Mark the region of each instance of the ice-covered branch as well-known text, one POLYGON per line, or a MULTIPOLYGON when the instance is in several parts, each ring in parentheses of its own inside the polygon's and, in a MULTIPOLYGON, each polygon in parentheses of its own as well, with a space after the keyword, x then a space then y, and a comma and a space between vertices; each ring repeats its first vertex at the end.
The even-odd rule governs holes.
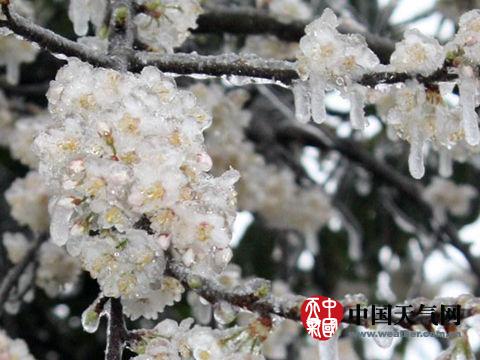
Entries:
POLYGON ((2 280, 0 287, 0 315, 3 313, 4 305, 8 299, 10 292, 16 285, 19 279, 29 265, 35 260, 37 252, 43 242, 47 240, 48 236, 44 235, 39 235, 35 239, 30 248, 22 260, 11 269, 2 280))
POLYGON ((108 318, 107 346, 105 354, 105 360, 121 360, 124 346, 129 337, 127 329, 126 329, 122 306, 120 299, 110 298, 108 318))
POLYGON ((96 66, 109 67, 116 67, 115 61, 110 57, 93 50, 83 45, 70 40, 49 30, 44 28, 21 16, 10 11, 8 5, 2 5, 2 12, 6 15, 7 20, 0 20, 0 27, 5 27, 28 40, 36 43, 50 52, 77 57, 84 61, 96 66))
MULTIPOLYGON (((270 294, 268 288, 251 290, 231 290, 226 288, 214 279, 191 274, 188 268, 178 263, 170 262, 168 266, 169 273, 181 281, 186 286, 201 296, 212 304, 223 301, 243 309, 255 312, 265 316, 274 315, 300 322, 300 308, 305 297, 295 295, 291 298, 279 298, 270 294)), ((469 295, 465 295, 453 300, 448 298, 448 304, 440 298, 432 300, 428 300, 424 298, 408 299, 398 306, 410 305, 408 320, 399 318, 393 315, 392 322, 407 330, 411 330, 418 325, 425 327, 427 331, 433 331, 433 321, 440 318, 441 304, 451 306, 460 305, 459 319, 462 320, 478 314, 478 305, 479 299, 469 295), (431 314, 422 313, 421 305, 429 307, 435 306, 435 312, 431 314)), ((345 311, 343 322, 349 324, 358 325, 356 317, 350 316, 350 310, 355 311, 357 304, 361 304, 366 309, 368 302, 366 298, 358 296, 346 296, 342 301, 345 311)), ((365 317, 360 318, 360 325, 367 327, 372 325, 372 314, 370 313, 365 317)))
MULTIPOLYGON (((183 75, 232 76, 241 76, 279 82, 289 84, 294 80, 298 79, 295 62, 264 59, 252 55, 244 56, 229 54, 213 56, 206 56, 194 54, 158 54, 137 52, 132 56, 128 66, 129 70, 137 72, 147 66, 157 66, 161 71, 183 75)), ((93 65, 109 68, 125 67, 119 65, 118 58, 105 55, 73 41, 67 39, 53 32, 35 24, 26 18, 8 11, 8 6, 1 7, 9 20, 0 21, 0 26, 7 27, 26 39, 37 43, 48 51, 78 58, 93 65)), ((358 84, 369 86, 374 86, 380 83, 390 84, 403 82, 413 77, 404 73, 378 72, 380 73, 365 74, 358 84)), ((434 82, 451 80, 456 76, 448 73, 448 66, 429 76, 425 77, 419 75, 415 77, 421 82, 428 84, 434 82)), ((121 30, 119 35, 117 30, 111 36, 112 43, 120 41, 126 33, 130 34, 125 38, 126 44, 132 42, 131 29, 125 32, 121 30)), ((124 15, 122 10, 112 15, 113 27, 115 27, 115 19, 122 22, 124 15)), ((124 9, 123 4, 119 9, 124 9)))
POLYGON ((111 0, 110 2, 111 14, 109 28, 109 53, 116 58, 120 65, 124 69, 128 67, 129 59, 133 51, 134 35, 134 25, 132 21, 132 0, 111 0))

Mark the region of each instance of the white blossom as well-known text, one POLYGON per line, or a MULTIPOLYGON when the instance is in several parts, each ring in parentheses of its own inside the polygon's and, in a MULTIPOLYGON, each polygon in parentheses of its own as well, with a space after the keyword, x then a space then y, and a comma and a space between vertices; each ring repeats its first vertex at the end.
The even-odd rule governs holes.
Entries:
POLYGON ((47 240, 40 248, 38 258, 38 267, 35 274, 35 282, 38 287, 44 290, 47 295, 51 297, 55 297, 65 291, 77 284, 81 271, 80 263, 73 257, 68 254, 65 249, 58 246, 47 240))
POLYGON ((13 339, 8 336, 3 330, 0 330, 0 359, 11 360, 36 360, 31 354, 25 341, 21 339, 13 339))
POLYGON ((427 76, 442 67, 445 60, 445 52, 443 48, 436 39, 422 34, 422 33, 415 29, 410 29, 405 32, 404 36, 404 40, 396 44, 395 50, 391 57, 390 62, 393 67, 394 71, 400 72, 404 72, 412 74, 419 74, 427 76))
POLYGON ((166 0, 162 1, 152 0, 135 0, 137 4, 143 8, 143 12, 138 14, 133 18, 136 25, 139 40, 149 46, 150 50, 172 53, 173 49, 181 45, 187 38, 190 34, 188 29, 193 29, 197 26, 196 22, 197 18, 203 11, 197 0, 166 0))
POLYGON ((246 326, 236 326, 222 331, 196 325, 192 327, 193 319, 187 319, 178 324, 174 321, 168 319, 161 322, 153 329, 147 332, 143 339, 132 345, 132 350, 138 354, 134 359, 141 360, 159 359, 163 358, 172 360, 216 359, 239 360, 260 360, 265 359, 260 353, 260 345, 265 339, 270 330, 269 324, 264 324, 259 320, 254 320, 246 326))
POLYGON ((454 50, 455 48, 459 50, 467 60, 473 65, 480 65, 480 10, 476 9, 468 12, 462 15, 459 21, 459 29, 452 43, 448 44, 447 48, 454 50))
MULTIPOLYGON (((328 87, 337 88, 347 97, 348 89, 353 81, 357 80, 363 75, 374 70, 379 64, 378 58, 369 48, 363 36, 357 34, 351 35, 343 35, 336 29, 339 24, 337 17, 331 9, 326 9, 320 18, 306 26, 305 30, 306 35, 300 40, 301 53, 298 57, 298 72, 303 81, 309 80, 311 103, 311 112, 314 121, 318 123, 325 121, 326 115, 324 100, 325 92, 328 87)), ((365 121, 361 119, 353 124, 363 127, 365 121)), ((354 101, 359 101, 356 91, 350 99, 354 101)), ((360 108, 364 105, 356 103, 352 108, 360 108)))
POLYGON ((5 193, 5 197, 11 208, 11 215, 20 225, 28 225, 34 231, 39 233, 47 231, 49 226, 48 205, 48 191, 43 179, 37 171, 30 171, 25 178, 17 178, 5 193))
POLYGON ((177 259, 189 257, 188 266, 195 272, 206 274, 220 272, 232 257, 229 245, 235 212, 235 193, 232 186, 238 179, 237 171, 229 170, 218 178, 207 174, 212 162, 204 149, 202 131, 211 123, 208 114, 196 105, 196 100, 192 93, 177 89, 174 81, 152 68, 145 68, 140 75, 95 68, 72 59, 58 74, 48 93, 49 105, 55 124, 38 136, 35 142, 40 158, 40 172, 47 179, 52 195, 50 206, 52 221, 50 230, 53 241, 60 245, 66 244, 69 253, 79 257, 83 267, 98 281, 105 296, 121 297, 132 317, 144 315, 155 319, 155 312, 179 299, 182 288, 162 279, 165 266, 164 252, 168 250, 177 259), (145 306, 140 305, 141 299, 145 299, 145 306))
POLYGON ((457 185, 453 182, 449 180, 436 177, 432 181, 424 191, 423 198, 435 209, 439 208, 447 211, 456 216, 463 216, 467 215, 470 208, 470 204, 472 200, 477 194, 476 189, 470 185, 457 185))
POLYGON ((20 233, 15 233, 5 232, 3 235, 3 245, 6 249, 8 258, 13 264, 17 264, 24 258, 28 251, 30 246, 28 241, 24 234, 20 233))
POLYGON ((11 154, 13 158, 18 159, 21 163, 35 170, 38 166, 38 156, 33 152, 32 145, 35 138, 40 132, 46 129, 50 122, 50 116, 46 114, 42 114, 36 116, 17 119, 14 124, 11 134, 8 139, 8 143, 11 154))

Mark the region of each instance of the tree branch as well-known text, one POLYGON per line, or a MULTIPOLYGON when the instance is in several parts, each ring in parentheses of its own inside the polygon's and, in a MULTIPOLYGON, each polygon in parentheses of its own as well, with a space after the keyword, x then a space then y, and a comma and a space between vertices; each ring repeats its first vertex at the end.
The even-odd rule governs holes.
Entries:
MULTIPOLYGON (((191 32, 196 33, 216 33, 223 32, 232 34, 253 35, 267 34, 275 36, 281 40, 293 42, 298 42, 303 35, 305 27, 308 23, 296 21, 290 22, 283 22, 274 17, 262 12, 248 8, 231 8, 219 7, 199 16, 197 21, 198 27, 191 32)), ((343 33, 360 33, 365 37, 369 46, 377 55, 383 63, 387 63, 394 50, 394 43, 389 39, 366 32, 360 32, 347 24, 343 24, 339 26, 339 31, 343 33)))
POLYGON ((70 40, 49 30, 35 24, 29 20, 19 15, 9 11, 8 5, 2 5, 2 10, 8 20, 0 20, 0 27, 6 27, 26 39, 36 43, 50 52, 76 57, 95 66, 98 66, 115 68, 115 62, 108 56, 92 50, 85 46, 70 40))
POLYGON ((42 243, 48 239, 48 235, 38 235, 35 239, 30 248, 27 252, 22 260, 9 271, 3 279, 0 285, 0 315, 2 314, 4 309, 4 305, 8 298, 13 287, 17 284, 19 279, 24 272, 27 268, 35 259, 38 250, 42 243))
MULTIPOLYGON (((194 54, 158 54, 143 52, 136 52, 129 61, 124 60, 119 64, 118 57, 113 57, 94 51, 83 45, 67 39, 49 30, 44 29, 21 16, 8 11, 8 6, 2 6, 8 20, 0 22, 0 27, 6 27, 28 40, 35 42, 46 49, 52 52, 76 57, 95 66, 118 69, 128 67, 129 71, 138 72, 147 66, 154 66, 164 72, 183 75, 234 76, 241 76, 266 80, 270 82, 279 82, 287 85, 298 78, 295 63, 287 61, 269 60, 252 55, 242 56, 231 54, 212 56, 205 56, 194 54)), ((402 82, 415 77, 419 82, 427 84, 455 79, 456 75, 448 72, 449 64, 445 64, 444 68, 427 77, 419 76, 413 76, 403 73, 392 73, 386 72, 367 74, 359 81, 360 84, 373 87, 378 84, 392 84, 402 82)), ((111 35, 118 45, 123 43, 118 39, 123 38, 128 45, 132 40, 131 35, 111 35)), ((116 18, 114 13, 111 18, 116 18)), ((128 29, 129 24, 125 23, 128 29)))
POLYGON ((105 353, 105 360, 121 360, 122 358, 123 349, 125 345, 125 343, 129 337, 125 324, 122 305, 120 299, 112 298, 110 300, 110 307, 108 315, 107 347, 105 353))
MULTIPOLYGON (((255 291, 237 290, 238 289, 231 290, 220 284, 217 280, 197 275, 190 274, 189 269, 179 263, 169 261, 167 272, 179 280, 186 287, 192 290, 212 304, 223 301, 240 308, 257 313, 264 316, 275 315, 288 319, 296 321, 300 321, 300 309, 305 297, 291 295, 295 298, 276 297, 269 293, 263 296, 259 296, 255 291)), ((437 305, 438 301, 432 301, 422 298, 418 299, 408 299, 405 303, 397 306, 413 305, 410 309, 409 321, 402 319, 396 314, 392 314, 392 320, 401 327, 408 330, 413 330, 415 326, 419 325, 423 326, 429 331, 434 331, 432 319, 440 320, 440 306, 436 307, 434 315, 422 313, 420 307, 421 305, 430 306, 437 305)), ((347 296, 342 302, 344 306, 344 317, 342 321, 347 324, 353 325, 357 325, 357 317, 350 317, 350 309, 355 310, 358 301, 347 296)), ((478 314, 479 310, 474 307, 461 308, 460 315, 461 320, 478 314)), ((366 318, 360 318, 360 326, 370 327, 372 321, 372 315, 370 312, 366 318)), ((460 304, 461 300, 457 298, 453 303, 443 304, 450 306, 457 304, 465 305, 465 303, 460 304)))

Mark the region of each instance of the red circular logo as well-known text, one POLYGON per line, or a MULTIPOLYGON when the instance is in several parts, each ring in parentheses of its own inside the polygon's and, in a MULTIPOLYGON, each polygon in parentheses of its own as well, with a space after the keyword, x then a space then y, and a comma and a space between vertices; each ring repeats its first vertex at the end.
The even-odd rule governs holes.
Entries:
POLYGON ((341 303, 333 299, 322 296, 313 296, 306 299, 302 305, 301 312, 301 321, 308 334, 315 339, 323 341, 328 340, 336 333, 344 315, 344 310, 341 303))

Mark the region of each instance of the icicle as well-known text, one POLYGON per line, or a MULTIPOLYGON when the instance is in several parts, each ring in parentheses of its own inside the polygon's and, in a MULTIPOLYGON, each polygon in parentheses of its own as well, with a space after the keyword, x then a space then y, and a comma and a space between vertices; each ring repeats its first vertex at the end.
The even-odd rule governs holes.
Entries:
POLYGON ((408 158, 409 169, 412 177, 416 179, 421 179, 424 175, 425 171, 423 153, 423 146, 424 142, 417 130, 413 132, 410 147, 409 160, 408 158))
POLYGON ((82 326, 84 330, 89 333, 94 333, 97 331, 101 318, 105 313, 103 308, 98 309, 100 300, 102 299, 102 294, 82 313, 81 320, 82 326))
POLYGON ((453 168, 452 157, 450 151, 446 147, 442 147, 439 152, 439 172, 442 177, 446 177, 447 178, 451 176, 453 172, 453 168))
POLYGON ((18 84, 20 77, 20 63, 16 60, 12 61, 8 61, 7 65, 6 66, 6 81, 10 84, 14 85, 18 84))
POLYGON ((311 115, 310 102, 310 96, 307 82, 301 81, 296 81, 293 83, 293 87, 292 91, 294 96, 295 110, 295 115, 296 119, 302 123, 307 123, 310 119, 311 115))
POLYGON ((473 70, 470 66, 465 66, 460 69, 459 76, 460 81, 459 83, 460 103, 462 107, 463 119, 463 124, 466 142, 473 146, 480 143, 480 132, 478 124, 478 116, 475 109, 476 105, 476 79, 473 70))
POLYGON ((89 17, 87 5, 84 0, 71 0, 68 13, 71 20, 73 24, 75 33, 80 36, 85 36, 88 31, 88 27, 89 17))
POLYGON ((349 98, 351 105, 350 116, 351 124, 354 129, 363 130, 367 125, 367 119, 365 118, 364 105, 366 100, 366 96, 365 89, 359 85, 353 85, 349 92, 349 98))
POLYGON ((338 337, 339 331, 337 331, 335 335, 333 337, 326 341, 318 341, 319 358, 323 360, 323 359, 328 360, 339 360, 338 337))
POLYGON ((325 97, 326 82, 318 75, 312 74, 310 77, 311 104, 311 109, 313 120, 318 124, 322 123, 326 120, 325 97))

